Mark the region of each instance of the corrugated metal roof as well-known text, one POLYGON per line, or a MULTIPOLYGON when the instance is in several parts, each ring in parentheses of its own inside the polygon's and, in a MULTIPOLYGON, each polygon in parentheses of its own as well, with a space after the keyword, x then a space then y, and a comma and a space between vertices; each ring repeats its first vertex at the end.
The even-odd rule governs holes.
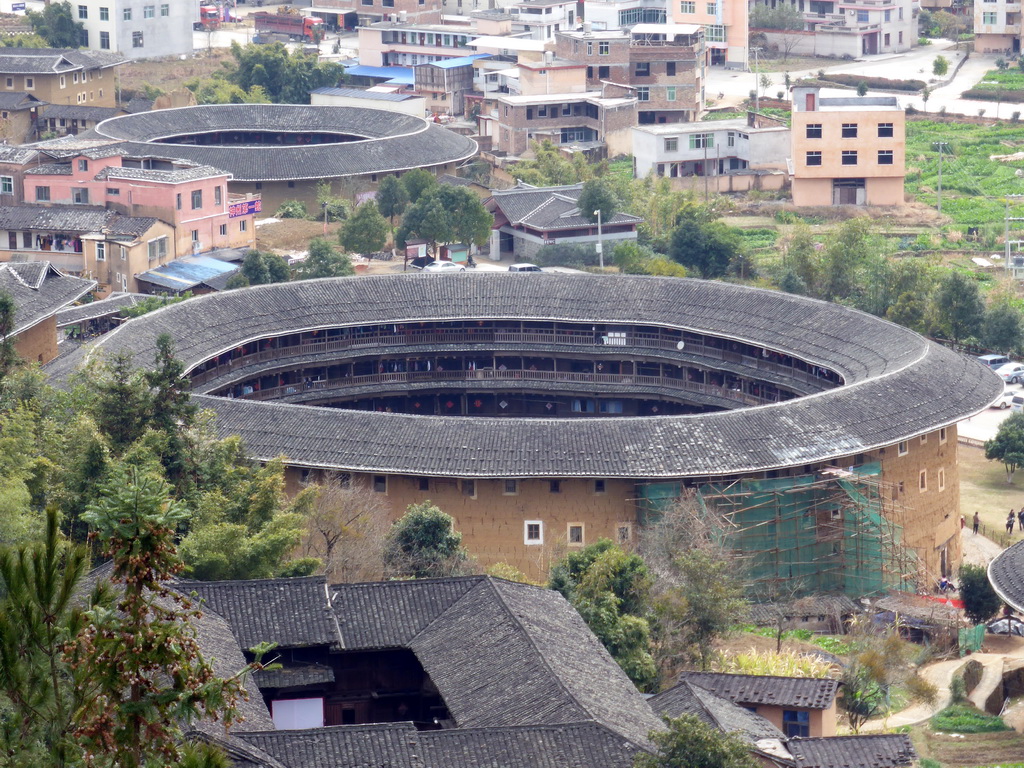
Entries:
POLYGON ((238 267, 220 260, 203 256, 196 256, 175 260, 138 275, 136 279, 175 291, 188 290, 206 282, 236 271, 238 267))

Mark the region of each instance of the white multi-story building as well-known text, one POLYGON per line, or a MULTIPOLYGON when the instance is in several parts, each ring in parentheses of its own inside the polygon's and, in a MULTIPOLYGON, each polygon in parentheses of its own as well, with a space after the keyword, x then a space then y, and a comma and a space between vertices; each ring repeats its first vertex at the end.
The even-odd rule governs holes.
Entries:
POLYGON ((859 57, 864 55, 898 53, 910 50, 917 40, 917 3, 912 0, 756 0, 755 4, 774 7, 786 1, 803 14, 804 30, 756 30, 765 35, 769 44, 777 45, 789 54, 806 55, 859 57))
POLYGON ((192 26, 196 12, 195 4, 179 0, 72 0, 72 13, 84 26, 87 36, 83 41, 85 48, 117 52, 130 59, 138 59, 189 54, 193 51, 192 26))
POLYGON ((1011 55, 1019 53, 1021 49, 1021 29, 1022 17, 1020 0, 977 0, 974 5, 975 50, 981 53, 992 53, 1011 55))

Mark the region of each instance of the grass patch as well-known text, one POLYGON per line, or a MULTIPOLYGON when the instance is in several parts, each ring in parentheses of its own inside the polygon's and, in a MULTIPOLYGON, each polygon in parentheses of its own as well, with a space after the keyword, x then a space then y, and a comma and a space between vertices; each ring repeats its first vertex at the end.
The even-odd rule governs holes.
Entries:
POLYGON ((958 704, 949 706, 932 717, 931 726, 935 731, 952 733, 965 734, 994 733, 1011 730, 1000 717, 991 716, 967 705, 958 704))
POLYGON ((940 766, 944 768, 976 768, 1000 766, 1004 768, 1021 768, 1021 756, 1024 752, 1024 737, 1013 731, 992 732, 957 736, 935 733, 923 726, 915 726, 911 734, 914 745, 921 759, 921 768, 940 766))
POLYGON ((962 94, 963 98, 1014 103, 1018 103, 1024 99, 1024 73, 1018 69, 1012 69, 1002 70, 988 70, 977 84, 962 94))
POLYGON ((1022 475, 1018 473, 1013 484, 1008 484, 1002 462, 985 460, 983 449, 974 446, 960 445, 958 451, 960 482, 960 500, 961 512, 966 518, 969 525, 975 510, 979 511, 983 524, 996 531, 1003 531, 1007 512, 1011 507, 1016 509, 1020 503, 1022 475))

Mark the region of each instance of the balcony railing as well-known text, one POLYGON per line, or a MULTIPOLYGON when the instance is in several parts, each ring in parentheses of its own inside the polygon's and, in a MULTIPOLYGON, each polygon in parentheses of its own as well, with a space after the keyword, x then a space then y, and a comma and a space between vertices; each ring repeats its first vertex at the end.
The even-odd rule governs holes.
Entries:
POLYGON ((291 384, 246 392, 239 399, 260 400, 273 400, 312 392, 351 389, 359 387, 389 385, 406 388, 410 385, 434 382, 464 382, 469 383, 487 381, 532 382, 556 382, 564 384, 600 384, 667 389, 706 395, 750 406, 762 405, 779 401, 778 395, 768 398, 749 394, 716 385, 656 375, 585 373, 554 371, 480 369, 471 371, 395 372, 343 377, 291 384))
POLYGON ((396 334, 362 334, 341 338, 266 349, 233 358, 191 375, 192 386, 198 386, 259 363, 352 350, 379 348, 389 357, 399 353, 392 351, 397 347, 456 345, 485 345, 492 350, 497 345, 529 346, 532 353, 539 347, 616 348, 624 351, 642 349, 681 352, 687 358, 703 358, 716 361, 734 363, 748 369, 773 373, 795 382, 812 385, 815 390, 828 388, 832 384, 812 371, 805 371, 762 357, 755 357, 699 343, 687 341, 681 349, 680 340, 653 333, 635 332, 623 337, 598 336, 588 331, 511 331, 483 329, 477 331, 414 331, 396 334))

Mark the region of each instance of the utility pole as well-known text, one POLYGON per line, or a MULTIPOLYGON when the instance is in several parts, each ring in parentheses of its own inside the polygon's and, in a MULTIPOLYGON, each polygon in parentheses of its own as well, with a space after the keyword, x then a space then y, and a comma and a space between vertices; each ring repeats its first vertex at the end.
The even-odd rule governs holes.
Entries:
POLYGON ((942 209, 942 174, 943 154, 944 150, 948 152, 950 146, 945 142, 934 142, 933 147, 939 152, 938 172, 937 195, 937 210, 941 215, 942 209))
POLYGON ((596 249, 599 256, 599 266, 603 271, 604 267, 602 234, 602 217, 601 210, 598 209, 593 212, 597 216, 598 236, 598 240, 596 244, 596 249))
POLYGON ((704 158, 703 166, 704 182, 705 202, 707 202, 709 198, 709 185, 708 148, 707 144, 708 140, 708 135, 705 135, 703 142, 704 158))
POLYGON ((1011 254, 1010 221, 1024 221, 1024 217, 1011 217, 1010 210, 1011 200, 1018 200, 1024 197, 1022 194, 1005 195, 1004 241, 1005 257, 1005 267, 1009 273, 1011 266, 1011 254))
POLYGON ((758 55, 761 49, 760 47, 754 47, 750 49, 754 54, 755 61, 754 70, 755 77, 754 102, 754 112, 759 112, 759 63, 758 55))

